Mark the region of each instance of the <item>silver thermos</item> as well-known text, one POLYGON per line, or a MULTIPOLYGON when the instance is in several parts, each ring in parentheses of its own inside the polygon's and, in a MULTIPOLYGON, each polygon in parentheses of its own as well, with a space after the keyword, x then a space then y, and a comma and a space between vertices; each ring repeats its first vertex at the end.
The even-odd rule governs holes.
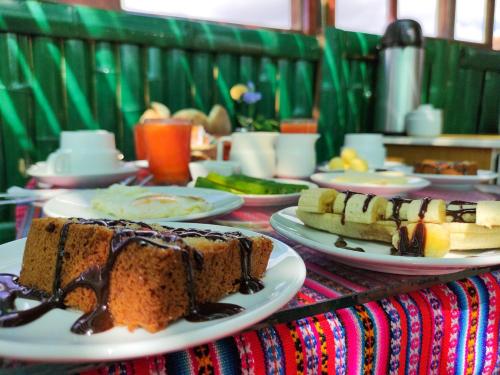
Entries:
POLYGON ((422 74, 424 54, 424 40, 421 27, 418 22, 411 20, 397 20, 388 26, 382 38, 378 64, 375 113, 375 131, 387 134, 401 134, 405 132, 405 115, 419 106, 420 102, 422 74))

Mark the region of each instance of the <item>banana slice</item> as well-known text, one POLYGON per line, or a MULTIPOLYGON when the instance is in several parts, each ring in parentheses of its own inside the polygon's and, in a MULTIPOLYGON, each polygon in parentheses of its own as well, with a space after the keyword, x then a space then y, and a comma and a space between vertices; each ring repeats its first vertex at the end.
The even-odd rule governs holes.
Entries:
POLYGON ((449 222, 476 223, 476 204, 448 204, 446 210, 446 221, 449 222))
POLYGON ((357 223, 371 224, 382 218, 385 212, 387 201, 384 197, 360 194, 356 194, 347 201, 345 212, 345 221, 357 223))
POLYGON ((396 224, 392 221, 379 221, 375 223, 369 224, 350 222, 347 224, 342 224, 341 219, 341 215, 337 214, 329 213, 322 214, 303 211, 299 208, 296 212, 297 217, 308 226, 313 228, 348 237, 366 240, 372 240, 386 242, 390 243, 394 232, 396 231, 396 224))
POLYGON ((476 208, 476 224, 488 227, 499 226, 500 224, 500 201, 478 201, 476 208))
POLYGON ((450 232, 450 242, 451 240, 450 248, 454 250, 488 249, 500 248, 500 226, 496 226, 491 228, 473 223, 458 223, 454 222, 452 223, 445 223, 441 224, 450 232))
POLYGON ((358 193, 351 194, 347 202, 347 207, 345 207, 346 193, 339 193, 336 198, 333 207, 333 212, 340 215, 344 215, 344 222, 350 222, 370 224, 382 218, 386 209, 387 201, 384 197, 369 195, 358 193))
POLYGON ((407 214, 410 201, 402 198, 396 198, 388 200, 384 216, 385 220, 398 219, 401 221, 407 220, 407 214))
POLYGON ((409 205, 407 211, 407 220, 410 222, 417 222, 421 221, 427 223, 441 223, 446 222, 446 204, 444 200, 438 199, 434 199, 426 198, 421 200, 413 200, 409 205))
POLYGON ((442 257, 447 254, 450 249, 450 232, 443 226, 438 224, 428 223, 423 223, 422 222, 409 224, 400 228, 394 234, 392 238, 392 244, 398 251, 402 255, 433 257, 442 257))
POLYGON ((313 189, 302 190, 299 200, 299 208, 303 211, 317 213, 325 213, 332 212, 332 205, 334 200, 338 193, 335 189, 319 188, 313 188, 313 189))

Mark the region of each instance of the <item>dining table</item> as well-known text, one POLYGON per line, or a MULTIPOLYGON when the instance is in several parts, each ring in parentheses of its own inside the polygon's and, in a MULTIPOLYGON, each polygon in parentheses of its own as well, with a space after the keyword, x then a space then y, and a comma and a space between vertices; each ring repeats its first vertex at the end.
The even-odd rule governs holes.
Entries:
MULTIPOLYGON (((269 235, 288 244, 300 255, 305 263, 307 272, 304 284, 292 299, 281 309, 262 321, 236 334, 180 351, 136 358, 129 358, 109 363, 89 360, 85 363, 50 363, 0 358, 0 372, 53 374, 60 373, 104 374, 391 374, 492 374, 500 372, 499 332, 500 326, 500 265, 467 269, 440 275, 399 275, 360 269, 354 264, 344 264, 327 255, 283 237, 272 229, 269 219, 280 207, 244 207, 223 216, 210 219, 209 223, 241 227, 269 235)), ((452 190, 431 186, 408 195, 415 199, 426 197, 466 201, 497 200, 499 196, 470 189, 452 190)), ((20 204, 16 208, 16 226, 18 238, 26 237, 32 219, 42 216, 42 202, 20 204)), ((32 180, 27 187, 35 188, 35 184, 32 180)))

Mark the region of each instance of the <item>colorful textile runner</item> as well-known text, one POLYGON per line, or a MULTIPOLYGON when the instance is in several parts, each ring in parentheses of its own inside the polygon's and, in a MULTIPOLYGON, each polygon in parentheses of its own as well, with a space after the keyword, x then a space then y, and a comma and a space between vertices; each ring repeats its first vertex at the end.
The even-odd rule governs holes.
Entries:
MULTIPOLYGON (((499 338, 500 318, 500 270, 479 272, 474 276, 447 283, 439 283, 439 277, 393 275, 359 269, 336 262, 331 258, 306 247, 287 241, 303 258, 307 267, 307 279, 295 297, 284 309, 293 309, 323 301, 358 296, 373 297, 371 301, 363 304, 353 303, 348 307, 244 332, 213 342, 183 351, 113 363, 88 365, 30 364, 0 359, 0 369, 24 372, 64 373, 77 371, 86 374, 304 374, 492 374, 500 372, 499 338), (422 289, 416 287, 433 279, 435 285, 422 289), (406 293, 397 293, 410 286, 417 290, 406 293)), ((252 218, 257 218, 263 230, 270 210, 257 210, 251 213, 244 208, 217 220, 251 226, 252 218)), ((23 234, 32 217, 40 216, 40 210, 27 207, 18 207, 18 231, 23 234)), ((284 240, 274 232, 267 232, 280 239, 284 240)), ((494 199, 483 195, 477 199, 494 199)))

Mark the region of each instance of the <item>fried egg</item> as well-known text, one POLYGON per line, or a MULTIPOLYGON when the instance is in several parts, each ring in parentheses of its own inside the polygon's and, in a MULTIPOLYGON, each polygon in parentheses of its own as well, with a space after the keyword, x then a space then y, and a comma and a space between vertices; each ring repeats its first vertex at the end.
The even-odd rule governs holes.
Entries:
POLYGON ((210 204, 204 199, 200 197, 155 193, 144 187, 132 186, 127 186, 116 184, 106 189, 99 190, 92 200, 91 205, 93 209, 102 213, 116 218, 134 220, 167 218, 184 216, 195 213, 205 212, 210 209, 210 204))

